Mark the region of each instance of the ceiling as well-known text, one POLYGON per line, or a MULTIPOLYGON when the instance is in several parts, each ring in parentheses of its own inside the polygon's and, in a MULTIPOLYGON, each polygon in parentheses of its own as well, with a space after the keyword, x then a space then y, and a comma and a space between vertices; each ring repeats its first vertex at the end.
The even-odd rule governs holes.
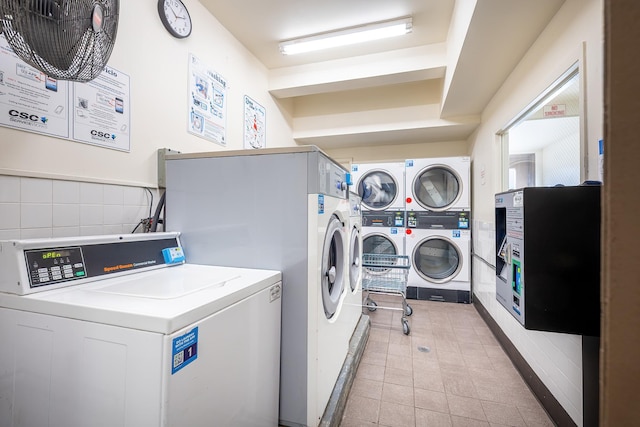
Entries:
POLYGON ((480 113, 565 0, 457 0, 413 0, 325 0, 321 2, 308 0, 237 0, 231 1, 199 0, 225 28, 262 62, 269 71, 269 91, 291 118, 294 139, 301 144, 314 144, 323 147, 344 147, 370 144, 433 142, 465 140, 480 123, 480 113), (281 41, 400 17, 412 17, 414 30, 408 35, 387 40, 293 56, 283 56, 277 47, 281 41), (422 107, 416 106, 415 98, 407 97, 407 106, 398 106, 398 101, 367 107, 351 102, 350 91, 374 90, 436 79, 438 85, 426 85, 437 90, 437 101, 430 94, 422 107), (313 103, 319 100, 321 94, 323 104, 314 120, 308 118, 313 103), (326 111, 326 95, 332 97, 341 111, 333 113, 326 111), (358 125, 331 127, 331 121, 343 121, 347 118, 358 125), (299 120, 296 116, 296 109, 303 104, 308 117, 299 120), (369 114, 371 109, 386 110, 382 124, 379 116, 369 114))

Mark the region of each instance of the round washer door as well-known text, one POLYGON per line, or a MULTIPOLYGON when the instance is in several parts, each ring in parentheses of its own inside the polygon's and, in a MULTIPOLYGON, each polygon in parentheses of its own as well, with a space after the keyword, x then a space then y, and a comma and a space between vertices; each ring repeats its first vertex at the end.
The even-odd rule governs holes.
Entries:
POLYGON ((325 314, 328 319, 332 318, 339 306, 340 302, 340 298, 344 290, 345 257, 344 250, 345 237, 342 229, 343 224, 336 216, 332 216, 327 229, 324 242, 321 265, 321 292, 325 314))
POLYGON ((413 194, 416 202, 426 209, 437 211, 443 211, 447 209, 452 205, 460 198, 462 191, 462 181, 460 176, 455 170, 443 165, 432 165, 420 171, 416 176, 413 182, 413 194))
POLYGON ((398 255, 398 249, 393 241, 387 236, 383 234, 379 233, 373 233, 367 235, 363 240, 363 253, 379 254, 390 255, 398 255))
POLYGON ((400 186, 394 177, 386 171, 382 170, 371 170, 362 176, 358 183, 357 190, 363 204, 372 210, 383 210, 391 206, 398 196, 400 186))
POLYGON ((424 279, 436 283, 445 283, 455 278, 461 270, 462 266, 462 255, 460 250, 454 242, 443 236, 433 236, 422 239, 415 247, 412 257, 412 262, 416 272, 424 279))
POLYGON ((351 291, 355 292, 358 286, 358 282, 360 278, 362 271, 361 265, 362 261, 361 259, 362 251, 360 234, 360 230, 354 226, 351 231, 349 260, 350 264, 349 269, 349 279, 351 291))

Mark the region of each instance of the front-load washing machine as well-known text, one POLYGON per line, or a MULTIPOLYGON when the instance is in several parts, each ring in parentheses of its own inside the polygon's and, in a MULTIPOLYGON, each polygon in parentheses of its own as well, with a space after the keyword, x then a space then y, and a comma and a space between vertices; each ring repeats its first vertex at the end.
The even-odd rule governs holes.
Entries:
POLYGON ((470 210, 470 158, 466 156, 458 157, 411 159, 405 161, 406 205, 406 211, 423 211, 470 210))
POLYGON ((350 338, 360 319, 362 312, 362 231, 361 198, 356 194, 350 191, 349 198, 343 202, 348 205, 349 215, 347 223, 345 228, 348 241, 348 245, 345 274, 345 299, 343 305, 341 316, 341 321, 347 323, 345 330, 348 334, 350 338))
POLYGON ((362 199, 362 206, 363 210, 372 210, 376 211, 389 210, 404 210, 405 200, 405 190, 404 186, 405 176, 405 167, 403 162, 389 162, 387 163, 375 163, 353 164, 351 167, 351 175, 352 179, 355 184, 355 190, 362 199))
POLYGON ((453 229, 451 230, 433 229, 407 228, 406 247, 406 252, 410 259, 411 267, 408 275, 407 294, 418 299, 449 302, 469 303, 471 299, 470 267, 471 263, 471 245, 470 230, 453 229))
POLYGON ((163 426, 277 426, 281 306, 281 273, 277 271, 184 264, 177 233, 146 233, 89 237, 0 241, 0 372, 0 425, 8 427, 83 427, 90 425, 118 427, 163 426))
POLYGON ((166 225, 168 230, 180 230, 187 257, 192 262, 240 267, 275 269, 283 272, 282 338, 279 424, 290 426, 317 426, 322 418, 332 392, 340 394, 342 389, 333 390, 347 355, 350 334, 346 332, 347 324, 341 321, 345 292, 346 247, 348 240, 345 229, 349 216, 349 205, 344 203, 346 199, 346 171, 316 147, 302 146, 290 148, 260 149, 172 155, 166 157, 166 225))

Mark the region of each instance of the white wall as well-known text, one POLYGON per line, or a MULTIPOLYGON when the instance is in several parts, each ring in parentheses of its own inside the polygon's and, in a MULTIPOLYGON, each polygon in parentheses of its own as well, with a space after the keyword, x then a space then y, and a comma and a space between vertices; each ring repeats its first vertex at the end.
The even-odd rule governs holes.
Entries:
MULTIPOLYGON (((506 81, 483 112, 481 125, 470 139, 471 146, 474 219, 474 253, 495 265, 494 216, 494 194, 501 191, 500 143, 494 132, 502 128, 576 61, 580 59, 583 49, 586 66, 584 70, 587 107, 586 139, 589 152, 589 171, 586 179, 597 179, 597 142, 602 136, 603 101, 602 97, 603 85, 603 13, 601 0, 567 0, 547 27, 506 81)), ((494 273, 480 262, 474 259, 474 296, 482 303, 554 396, 577 424, 582 425, 581 341, 579 336, 528 331, 522 328, 496 301, 494 273)))
POLYGON ((159 21, 156 0, 120 1, 120 18, 115 48, 109 61, 110 66, 130 76, 131 86, 131 150, 127 153, 56 138, 0 127, 0 175, 9 175, 39 177, 152 187, 156 187, 156 150, 165 147, 184 152, 220 150, 224 147, 187 133, 188 56, 191 52, 211 68, 225 77, 229 83, 226 127, 227 149, 243 149, 243 96, 248 95, 266 108, 267 147, 295 145, 289 124, 267 91, 267 70, 196 0, 185 0, 193 21, 193 32, 189 38, 181 40, 171 37, 159 21))

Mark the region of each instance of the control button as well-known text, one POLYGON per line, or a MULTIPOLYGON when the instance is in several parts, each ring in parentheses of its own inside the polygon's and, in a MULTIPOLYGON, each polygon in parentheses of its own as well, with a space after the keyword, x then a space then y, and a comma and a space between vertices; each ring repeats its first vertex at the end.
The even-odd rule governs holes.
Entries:
POLYGON ((36 271, 40 274, 44 274, 43 273, 48 275, 48 269, 46 268, 40 268, 36 271))
POLYGON ((47 282, 49 281, 49 277, 47 275, 46 277, 40 276, 39 279, 40 282, 47 282))
POLYGON ((62 275, 60 274, 52 274, 52 279, 54 280, 58 280, 62 279, 62 275))
POLYGON ((78 277, 84 276, 85 274, 85 272, 83 271, 78 271, 74 274, 78 277))
POLYGON ((73 270, 72 266, 68 264, 66 265, 64 265, 63 270, 64 272, 71 271, 73 270))
POLYGON ((82 268, 83 266, 83 264, 81 263, 77 263, 72 266, 75 268, 82 268))
POLYGON ((61 270, 62 269, 58 266, 53 266, 55 267, 51 267, 51 272, 54 273, 59 273, 61 270))
POLYGON ((68 278, 73 278, 73 273, 71 273, 65 272, 64 275, 65 278, 70 279, 68 278))

